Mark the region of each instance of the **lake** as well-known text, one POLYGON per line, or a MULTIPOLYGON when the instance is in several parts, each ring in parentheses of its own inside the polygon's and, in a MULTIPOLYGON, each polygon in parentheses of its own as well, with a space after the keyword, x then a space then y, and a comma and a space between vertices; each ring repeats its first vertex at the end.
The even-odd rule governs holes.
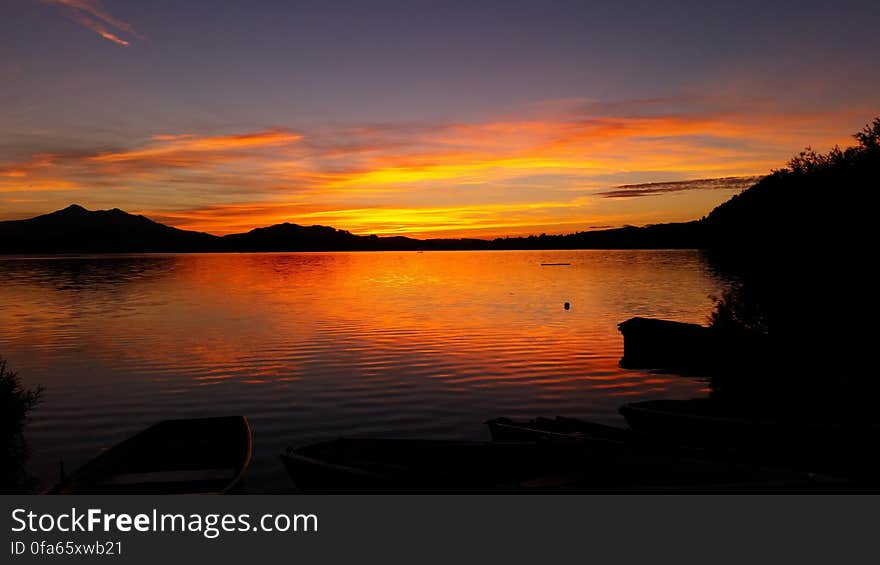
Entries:
POLYGON ((653 316, 703 323, 728 283, 713 272, 697 250, 562 251, 221 254, 0 258, 0 353, 28 384, 42 384, 47 390, 26 432, 32 450, 31 469, 45 487, 55 479, 60 459, 69 472, 99 452, 146 426, 166 418, 243 414, 250 419, 255 439, 255 458, 245 481, 248 492, 284 492, 293 488, 277 456, 285 447, 344 435, 489 439, 483 421, 496 416, 526 417, 564 415, 621 425, 617 409, 622 403, 639 399, 706 395, 706 383, 681 377, 619 368, 623 344, 615 324, 633 316, 653 316))

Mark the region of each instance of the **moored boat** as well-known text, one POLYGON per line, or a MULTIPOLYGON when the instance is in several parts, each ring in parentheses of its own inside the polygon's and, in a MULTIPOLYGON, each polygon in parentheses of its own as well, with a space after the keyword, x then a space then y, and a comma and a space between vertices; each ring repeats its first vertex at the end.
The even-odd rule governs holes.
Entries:
POLYGON ((704 445, 708 444, 725 445, 748 443, 770 438, 784 431, 780 423, 762 416, 758 413, 737 412, 718 402, 709 399, 663 400, 644 401, 625 404, 618 410, 633 430, 659 438, 667 438, 676 442, 695 445, 704 445))
POLYGON ((624 339, 624 353, 620 363, 622 367, 642 369, 654 369, 674 372, 706 375, 713 374, 731 374, 743 372, 753 373, 764 369, 769 359, 768 336, 759 332, 743 330, 726 330, 689 323, 661 319, 633 317, 617 325, 624 339))
POLYGON ((620 365, 631 368, 645 368, 690 370, 703 368, 710 363, 717 352, 718 341, 713 331, 708 328, 695 324, 659 319, 635 317, 618 324, 618 328, 624 339, 624 354, 620 365))
POLYGON ((661 442, 737 453, 742 457, 795 467, 858 477, 876 482, 877 465, 871 447, 880 435, 880 426, 876 423, 838 414, 805 409, 779 408, 777 413, 768 412, 766 406, 759 409, 747 409, 707 399, 655 400, 631 403, 621 407, 620 412, 634 431, 646 437, 652 437, 661 442))
POLYGON ((435 440, 381 439, 346 439, 342 438, 287 450, 281 458, 291 478, 300 490, 311 492, 443 491, 462 492, 569 490, 582 491, 769 490, 781 490, 817 487, 815 479, 806 473, 719 459, 702 459, 677 452, 666 453, 619 441, 513 442, 470 442, 435 440))
POLYGON ((167 420, 152 426, 108 449, 68 476, 62 478, 47 494, 220 494, 228 492, 239 484, 251 460, 253 448, 252 432, 246 417, 242 416, 167 420))
POLYGON ((528 420, 515 420, 503 417, 489 420, 485 422, 488 427, 493 441, 505 442, 514 441, 532 441, 544 439, 555 440, 585 440, 628 441, 633 438, 631 430, 572 418, 558 416, 554 418, 539 417, 528 420))
POLYGON ((560 469, 577 465, 583 456, 577 445, 570 448, 552 448, 532 443, 526 444, 467 441, 370 438, 341 438, 285 451, 281 456, 288 473, 299 489, 308 491, 341 490, 487 490, 515 485, 519 481, 538 475, 548 468, 560 469))

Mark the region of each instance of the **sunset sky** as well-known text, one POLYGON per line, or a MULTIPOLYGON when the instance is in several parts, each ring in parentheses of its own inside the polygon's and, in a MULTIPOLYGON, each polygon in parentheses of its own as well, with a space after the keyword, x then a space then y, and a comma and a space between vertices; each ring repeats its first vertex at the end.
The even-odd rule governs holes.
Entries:
POLYGON ((697 218, 807 145, 822 150, 851 143, 850 135, 880 113, 880 2, 707 2, 331 1, 3 0, 0 21, 0 220, 28 217, 78 203, 89 208, 123 208, 178 227, 224 234, 285 221, 328 225, 357 232, 431 237, 573 232, 586 229, 697 218))

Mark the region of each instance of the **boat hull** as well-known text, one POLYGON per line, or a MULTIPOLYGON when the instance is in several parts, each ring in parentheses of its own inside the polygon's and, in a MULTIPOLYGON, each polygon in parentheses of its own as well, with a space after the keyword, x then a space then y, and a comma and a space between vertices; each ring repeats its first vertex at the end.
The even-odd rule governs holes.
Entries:
POLYGON ((50 489, 47 494, 218 494, 229 492, 240 485, 244 474, 251 461, 253 446, 252 431, 245 416, 228 417, 208 418, 163 421, 108 449, 50 489))
POLYGON ((340 439, 289 450, 280 456, 289 474, 299 490, 310 492, 519 492, 539 491, 638 492, 813 489, 818 486, 807 474, 724 459, 701 459, 680 451, 665 452, 619 441, 449 442, 424 440, 366 439, 340 439))
POLYGON ((636 402, 622 406, 620 412, 635 432, 662 442, 736 454, 741 458, 851 477, 876 482, 875 476, 880 469, 876 463, 873 448, 880 433, 880 428, 873 424, 829 418, 813 412, 794 414, 786 413, 773 417, 763 412, 739 412, 708 399, 636 402))

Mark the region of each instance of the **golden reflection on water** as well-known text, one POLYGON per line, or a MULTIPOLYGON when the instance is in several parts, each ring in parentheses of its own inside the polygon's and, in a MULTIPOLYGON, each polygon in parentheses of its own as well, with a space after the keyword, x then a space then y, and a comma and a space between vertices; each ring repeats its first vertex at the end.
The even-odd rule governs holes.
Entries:
POLYGON ((252 473, 255 490, 283 490, 288 484, 274 456, 285 444, 341 434, 419 435, 484 438, 481 421, 494 416, 570 415, 617 423, 616 407, 627 398, 700 395, 704 385, 684 378, 620 369, 622 342, 615 324, 636 314, 703 322, 722 286, 694 251, 556 251, 552 252, 478 252, 165 255, 72 258, 0 259, 5 281, 0 288, 0 352, 30 382, 45 384, 48 394, 30 429, 38 474, 45 479, 59 456, 76 463, 140 427, 162 418, 227 413, 245 413, 253 423, 259 452, 252 473), (541 262, 568 262, 569 266, 541 267, 541 262))

